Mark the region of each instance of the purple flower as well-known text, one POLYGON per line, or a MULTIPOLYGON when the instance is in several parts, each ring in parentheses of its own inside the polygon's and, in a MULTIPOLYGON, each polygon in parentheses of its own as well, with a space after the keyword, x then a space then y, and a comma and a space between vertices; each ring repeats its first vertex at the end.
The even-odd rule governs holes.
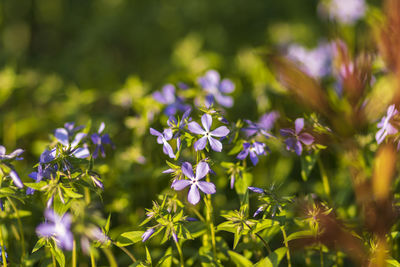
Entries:
POLYGON ((93 158, 97 158, 100 150, 103 158, 105 157, 105 153, 104 144, 107 144, 112 146, 113 149, 114 147, 114 145, 111 140, 108 134, 101 135, 105 127, 105 126, 104 122, 102 122, 98 130, 98 132, 91 135, 91 139, 92 141, 96 146, 95 150, 93 154, 93 158))
POLYGON ((86 158, 91 155, 90 154, 89 150, 87 148, 83 147, 78 147, 78 146, 81 141, 87 135, 84 133, 77 133, 71 143, 70 141, 73 136, 76 129, 80 129, 79 127, 77 128, 70 129, 64 128, 57 128, 54 135, 58 141, 58 142, 62 144, 64 148, 64 151, 69 151, 71 156, 73 156, 77 158, 86 158))
MULTIPOLYGON (((44 151, 41 155, 39 159, 39 163, 37 168, 37 172, 33 172, 28 175, 30 178, 34 179, 37 183, 41 181, 44 178, 48 179, 52 179, 52 176, 56 174, 55 173, 57 169, 57 165, 55 164, 48 164, 55 159, 56 155, 56 149, 52 149, 51 151, 47 150, 44 151)), ((31 188, 28 188, 26 192, 27 195, 33 194, 35 190, 31 188)))
POLYGON ((7 154, 6 153, 6 148, 4 146, 0 145, 0 161, 9 160, 9 161, 14 160, 21 160, 24 158, 20 157, 19 156, 25 151, 22 149, 17 149, 12 152, 13 153, 7 154))
POLYGON ((290 59, 300 64, 300 68, 306 73, 311 76, 318 79, 323 77, 327 75, 331 70, 331 63, 333 55, 332 50, 332 45, 328 43, 322 42, 314 49, 309 50, 299 45, 295 44, 290 45, 288 49, 287 56, 290 59))
POLYGON ((169 128, 165 129, 163 133, 161 133, 156 130, 152 128, 150 128, 150 131, 151 135, 156 136, 157 136, 157 143, 159 144, 163 144, 163 152, 169 156, 171 158, 175 158, 172 147, 170 145, 167 141, 172 139, 173 134, 171 129, 169 128))
POLYGON ((378 144, 382 143, 387 135, 397 134, 398 130, 398 129, 393 126, 390 122, 390 121, 395 115, 399 113, 394 104, 388 107, 386 116, 384 116, 378 124, 377 127, 381 129, 376 133, 375 137, 378 144))
POLYGON ((182 190, 190 185, 190 188, 188 194, 188 200, 191 204, 195 205, 199 202, 200 198, 200 194, 199 189, 206 194, 212 194, 216 193, 216 189, 214 184, 210 182, 200 181, 207 175, 210 170, 209 166, 206 162, 202 161, 197 164, 196 171, 196 175, 194 175, 192 165, 188 162, 184 162, 182 165, 182 173, 190 180, 176 180, 173 182, 171 187, 178 191, 182 190))
POLYGON ((227 107, 233 107, 233 97, 224 95, 224 94, 228 94, 234 91, 235 87, 232 81, 228 79, 224 79, 220 82, 220 75, 217 71, 213 70, 209 70, 204 76, 199 78, 198 81, 201 86, 208 94, 206 98, 206 107, 210 107, 215 101, 222 106, 227 107))
POLYGON ((237 156, 238 159, 243 160, 249 155, 250 155, 250 158, 254 166, 258 163, 258 156, 262 155, 266 155, 266 151, 265 150, 266 146, 264 143, 256 142, 255 142, 251 144, 246 142, 246 143, 243 144, 243 149, 237 156))
POLYGON ((248 189, 256 193, 260 194, 264 194, 265 191, 261 188, 255 187, 248 187, 248 189))
POLYGON ((303 132, 302 131, 304 127, 304 120, 303 118, 299 118, 295 120, 295 128, 294 130, 289 128, 281 129, 280 132, 282 136, 287 137, 288 137, 285 141, 287 150, 292 151, 294 150, 299 157, 302 153, 303 148, 302 147, 302 143, 306 145, 311 145, 314 141, 314 137, 307 133, 303 132))
POLYGON ((271 137, 271 135, 267 132, 271 130, 275 122, 279 117, 280 116, 278 112, 276 111, 271 111, 273 112, 266 113, 261 117, 258 123, 255 123, 249 120, 245 120, 245 121, 248 125, 248 127, 244 128, 244 130, 247 136, 252 136, 258 133, 259 133, 267 137, 271 137))
POLYGON ((171 84, 167 84, 162 88, 161 92, 159 91, 154 92, 152 95, 155 100, 163 104, 167 105, 167 106, 164 112, 167 116, 175 115, 178 110, 183 111, 188 110, 189 106, 184 104, 182 99, 176 96, 175 93, 175 86, 171 84))
POLYGON ((142 238, 142 242, 144 242, 148 240, 153 234, 155 232, 154 228, 150 228, 148 229, 143 233, 142 238))
POLYGON ((40 237, 53 238, 56 242, 59 247, 66 250, 72 250, 73 244, 73 236, 70 230, 71 224, 71 215, 67 213, 61 217, 52 210, 48 208, 45 213, 46 222, 41 224, 36 228, 36 232, 40 237))
POLYGON ((253 217, 255 217, 263 211, 264 211, 265 207, 266 206, 260 206, 255 212, 253 215, 253 217))
POLYGON ((331 0, 329 3, 321 6, 323 13, 327 13, 330 18, 338 21, 344 24, 352 24, 364 16, 366 11, 366 5, 365 0, 331 0))
POLYGON ((222 152, 222 143, 218 140, 212 137, 224 137, 228 135, 230 131, 226 126, 221 126, 211 132, 210 130, 212 123, 212 116, 208 114, 204 114, 201 119, 203 127, 202 129, 197 122, 189 122, 188 127, 189 131, 195 134, 204 135, 194 143, 194 147, 196 151, 204 149, 207 143, 207 140, 213 150, 218 152, 222 152))

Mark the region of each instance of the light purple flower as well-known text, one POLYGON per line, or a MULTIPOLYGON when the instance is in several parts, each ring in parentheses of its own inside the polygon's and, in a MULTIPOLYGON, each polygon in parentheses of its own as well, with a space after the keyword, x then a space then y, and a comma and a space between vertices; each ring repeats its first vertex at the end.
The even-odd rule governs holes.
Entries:
POLYGON ((329 14, 330 19, 336 20, 344 24, 352 24, 364 16, 367 8, 366 5, 365 0, 331 0, 328 4, 322 7, 322 11, 329 14))
POLYGON ((172 147, 170 145, 167 141, 171 140, 173 135, 172 130, 169 128, 165 129, 163 133, 161 133, 156 130, 152 128, 150 128, 150 131, 151 135, 156 136, 157 136, 157 143, 159 144, 163 144, 163 152, 169 156, 171 158, 175 158, 172 147))
POLYGON ((56 242, 59 247, 66 250, 72 250, 73 244, 73 235, 70 230, 71 224, 71 215, 67 213, 61 217, 52 210, 48 208, 45 213, 46 222, 41 224, 36 228, 36 232, 40 237, 53 238, 56 242))
POLYGON ((210 107, 215 101, 222 106, 227 107, 233 107, 233 97, 225 95, 230 93, 234 91, 235 86, 231 80, 227 79, 220 80, 220 75, 217 71, 213 70, 209 70, 204 76, 199 78, 198 81, 201 86, 208 94, 206 98, 206 107, 210 107))
POLYGON ((289 137, 285 140, 286 148, 287 150, 291 151, 295 151, 297 155, 301 156, 303 148, 301 144, 310 145, 314 142, 314 137, 308 133, 302 132, 302 131, 304 127, 304 120, 303 118, 299 118, 295 120, 295 128, 294 130, 289 128, 281 129, 280 132, 282 136, 287 137, 289 137))
POLYGON ((12 152, 13 153, 7 154, 6 153, 6 148, 4 146, 0 145, 0 161, 7 160, 21 160, 24 158, 20 157, 19 156, 25 151, 22 149, 17 149, 12 152))
POLYGON ((245 134, 249 137, 259 133, 267 137, 271 137, 272 136, 268 132, 272 129, 275 122, 279 117, 280 116, 278 112, 276 111, 272 111, 268 113, 266 113, 260 118, 258 123, 255 123, 249 120, 244 120, 248 125, 248 127, 244 128, 245 134))
POLYGON ((315 48, 310 50, 303 47, 297 44, 293 44, 289 46, 287 54, 288 58, 300 64, 300 68, 306 73, 311 76, 318 79, 323 77, 330 73, 331 69, 331 64, 333 55, 333 51, 331 43, 322 42, 315 48))
POLYGON ((376 133, 375 137, 378 144, 382 143, 388 134, 389 135, 390 135, 398 133, 398 129, 393 126, 390 122, 390 121, 395 115, 399 113, 394 104, 388 107, 386 116, 384 116, 378 124, 377 127, 381 129, 376 133))
POLYGON ((64 148, 64 151, 70 151, 70 155, 75 157, 78 158, 86 158, 91 155, 90 154, 89 150, 85 147, 78 147, 78 146, 81 141, 87 135, 84 133, 77 133, 71 143, 70 141, 73 136, 76 129, 80 129, 79 127, 71 130, 64 128, 57 128, 54 135, 58 141, 58 142, 62 144, 64 148))
MULTIPOLYGON (((41 182, 43 178, 50 179, 52 179, 53 175, 55 175, 57 168, 57 164, 53 164, 55 165, 48 163, 54 160, 56 156, 56 149, 53 149, 50 151, 46 149, 41 155, 39 159, 39 163, 37 168, 37 172, 33 172, 28 175, 30 178, 34 179, 36 183, 41 182)), ((27 195, 33 194, 35 190, 31 188, 27 188, 26 193, 27 195)))
POLYGON ((194 143, 194 147, 196 151, 203 150, 208 142, 213 150, 218 152, 222 152, 222 143, 218 140, 212 137, 224 137, 228 135, 230 131, 226 126, 221 126, 211 132, 210 130, 212 123, 212 116, 208 114, 204 114, 201 119, 203 127, 202 129, 197 122, 189 122, 188 127, 189 131, 195 134, 204 135, 194 143))
POLYGON ((114 145, 111 140, 108 134, 101 135, 105 127, 105 125, 103 121, 100 125, 100 126, 97 133, 92 134, 91 137, 92 142, 96 145, 95 151, 93 153, 93 158, 97 158, 99 153, 99 149, 101 151, 101 155, 104 159, 105 155, 106 157, 105 152, 104 145, 107 144, 111 146, 114 150, 114 145))
POLYGON ((243 149, 237 156, 238 159, 243 160, 249 155, 252 162, 254 166, 258 163, 258 156, 267 154, 265 150, 266 149, 266 145, 264 143, 256 142, 255 142, 251 144, 246 142, 246 143, 243 144, 243 149))
POLYGON ((265 192, 262 188, 254 187, 248 187, 248 189, 256 193, 260 194, 264 194, 265 192))
POLYGON ((24 158, 20 157, 19 156, 25 151, 21 149, 17 149, 12 152, 13 153, 7 154, 6 153, 6 149, 4 146, 0 145, 0 162, 4 162, 1 164, 4 164, 6 169, 7 169, 8 175, 13 181, 14 184, 19 188, 23 188, 23 184, 18 174, 10 163, 10 161, 17 160, 21 160, 24 158))
POLYGON ((142 238, 142 242, 144 242, 148 240, 153 234, 155 231, 155 229, 154 228, 150 228, 148 229, 143 233, 142 238))
POLYGON ((176 180, 173 182, 171 187, 175 190, 179 191, 182 190, 188 186, 190 187, 188 194, 188 200, 191 204, 196 205, 200 200, 200 194, 199 189, 206 194, 212 194, 216 193, 216 189, 214 184, 210 182, 200 181, 207 175, 210 170, 209 166, 206 162, 202 161, 197 164, 196 171, 196 175, 194 175, 192 165, 188 162, 184 162, 182 165, 182 173, 190 180, 176 180))
POLYGON ((179 97, 175 95, 175 86, 171 84, 167 84, 160 90, 162 91, 157 91, 152 94, 153 98, 157 101, 163 104, 167 105, 167 106, 164 111, 164 113, 168 116, 175 115, 178 110, 182 111, 186 111, 189 107, 190 106, 184 104, 182 99, 179 97))

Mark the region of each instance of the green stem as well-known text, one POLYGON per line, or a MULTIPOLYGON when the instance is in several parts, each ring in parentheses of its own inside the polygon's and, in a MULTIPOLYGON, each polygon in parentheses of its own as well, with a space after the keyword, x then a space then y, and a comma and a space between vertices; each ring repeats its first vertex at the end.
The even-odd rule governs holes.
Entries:
POLYGON ((134 264, 137 260, 136 259, 133 255, 133 254, 130 253, 129 250, 128 250, 124 247, 119 246, 114 243, 113 244, 119 248, 127 254, 134 264))
POLYGON ((319 156, 317 159, 317 160, 320 170, 321 177, 323 185, 324 191, 328 198, 330 198, 330 189, 329 180, 324 167, 320 158, 319 156))
POLYGON ((7 261, 5 253, 6 253, 3 237, 1 225, 0 227, 0 243, 2 251, 2 255, 3 267, 7 267, 7 261))
POLYGON ((322 249, 322 245, 321 243, 319 247, 320 257, 320 266, 323 267, 324 265, 323 253, 322 249))
POLYGON ((107 248, 103 248, 103 251, 106 256, 108 260, 109 264, 110 267, 118 267, 117 263, 114 256, 113 255, 111 251, 107 248))
POLYGON ((91 267, 96 267, 96 262, 93 254, 92 247, 90 250, 91 267))
POLYGON ((54 267, 57 267, 55 258, 53 254, 54 253, 51 253, 52 257, 52 262, 54 267))
POLYGON ((180 259, 180 266, 183 267, 184 267, 184 261, 182 249, 178 241, 174 238, 173 239, 176 245, 180 259))
MULTIPOLYGON (((216 259, 217 254, 216 249, 215 229, 213 222, 213 213, 211 199, 211 195, 209 194, 208 193, 204 199, 206 206, 206 220, 207 224, 209 227, 210 231, 211 239, 213 254, 214 258, 216 259)), ((208 175, 207 176, 207 180, 209 180, 208 175)))
MULTIPOLYGON (((270 253, 271 255, 272 251, 269 245, 265 239, 263 239, 263 237, 257 233, 254 234, 261 240, 268 252, 269 255, 270 253)), ((248 225, 245 221, 245 225, 250 229, 251 232, 253 230, 250 225, 248 225)))
POLYGON ((284 241, 285 246, 287 249, 286 255, 288 263, 288 267, 289 267, 293 266, 291 264, 291 259, 290 250, 288 244, 286 230, 285 232, 284 226, 281 226, 280 228, 283 235, 284 241))
POLYGON ((23 230, 21 221, 18 210, 15 205, 11 198, 9 197, 7 197, 7 199, 9 202, 12 208, 16 215, 19 231, 21 235, 22 249, 22 256, 24 259, 25 253, 25 243, 23 230))
POLYGON ((76 256, 76 242, 74 238, 73 242, 73 246, 72 257, 72 267, 76 267, 76 259, 77 261, 76 256))

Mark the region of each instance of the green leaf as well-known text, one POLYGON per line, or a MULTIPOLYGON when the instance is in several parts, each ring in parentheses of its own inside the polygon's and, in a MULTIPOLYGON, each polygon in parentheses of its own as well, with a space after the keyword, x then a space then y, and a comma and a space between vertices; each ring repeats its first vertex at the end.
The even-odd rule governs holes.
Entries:
POLYGON ((162 267, 171 267, 172 263, 172 249, 170 246, 166 251, 162 258, 158 261, 157 266, 162 267))
POLYGON ((282 247, 277 249, 273 252, 267 257, 266 257, 255 264, 252 266, 257 267, 278 267, 280 262, 283 258, 284 257, 287 250, 285 247, 282 247))
POLYGON ((42 182, 34 183, 24 183, 24 185, 30 188, 40 191, 42 191, 42 188, 47 185, 47 182, 45 181, 40 181, 42 182))
POLYGON ((64 254, 62 250, 56 246, 54 247, 52 247, 52 252, 54 256, 58 263, 59 263, 60 267, 65 267, 65 258, 64 254))
POLYGON ((290 234, 287 238, 287 242, 291 241, 292 240, 304 238, 311 237, 313 237, 313 232, 309 230, 303 230, 305 231, 300 231, 290 234))
POLYGON ((393 259, 388 259, 385 261, 389 264, 388 266, 396 267, 400 267, 400 264, 397 260, 393 259))
POLYGON ((116 241, 116 245, 122 247, 131 245, 136 243, 142 240, 142 236, 144 233, 144 231, 130 231, 132 232, 127 232, 123 233, 118 237, 116 241))
POLYGON ((318 155, 318 153, 312 153, 314 154, 309 154, 301 157, 301 176, 304 181, 307 181, 310 174, 316 162, 318 155))
POLYGON ((231 259, 236 265, 238 267, 246 267, 254 265, 252 263, 252 262, 240 254, 237 253, 231 250, 229 250, 228 253, 231 259))
POLYGON ((32 251, 32 253, 36 252, 38 250, 46 244, 46 239, 44 238, 40 238, 36 243, 32 251))
POLYGON ((63 189, 63 190, 68 197, 73 198, 82 198, 83 196, 83 195, 73 191, 73 189, 71 188, 62 187, 63 189))
POLYGON ((146 261, 151 267, 152 265, 152 261, 150 253, 147 247, 148 246, 145 246, 146 254, 146 261))

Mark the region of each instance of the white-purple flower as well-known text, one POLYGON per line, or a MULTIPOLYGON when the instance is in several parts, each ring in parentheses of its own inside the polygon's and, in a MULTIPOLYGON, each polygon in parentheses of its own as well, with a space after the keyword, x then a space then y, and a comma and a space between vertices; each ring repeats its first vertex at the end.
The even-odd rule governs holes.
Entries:
POLYGON ((227 79, 220 80, 220 75, 217 71, 213 70, 209 70, 206 74, 198 79, 198 81, 201 86, 208 94, 206 98, 206 107, 210 107, 213 103, 215 101, 222 106, 227 107, 233 107, 233 97, 225 95, 234 92, 235 86, 231 80, 227 79))
POLYGON ((366 0, 330 0, 329 3, 321 6, 322 10, 321 11, 328 14, 329 18, 335 20, 339 21, 340 23, 347 24, 352 24, 354 23, 365 15, 367 7, 365 1, 366 0))
POLYGON ((249 120, 244 120, 248 125, 247 127, 243 129, 248 137, 252 136, 258 133, 259 133, 269 138, 272 134, 267 133, 272 129, 275 122, 279 117, 280 116, 278 112, 276 111, 272 111, 270 112, 265 114, 261 116, 258 123, 253 122, 249 120))
POLYGON ((182 165, 182 172, 189 180, 184 179, 180 180, 176 180, 173 182, 171 187, 175 190, 179 191, 182 190, 188 186, 190 187, 188 194, 188 200, 191 204, 196 205, 200 200, 200 194, 199 189, 206 194, 212 194, 216 193, 216 189, 214 184, 210 182, 200 181, 207 175, 210 170, 209 166, 206 162, 202 161, 197 164, 196 170, 196 174, 194 176, 192 165, 188 162, 184 162, 182 165))
POLYGON ((152 94, 153 98, 157 101, 163 104, 167 105, 164 111, 164 113, 168 116, 175 115, 178 110, 183 111, 188 110, 189 106, 184 104, 182 99, 179 97, 175 95, 175 86, 171 84, 167 84, 160 90, 162 91, 157 91, 152 94))
POLYGON ((243 149, 237 156, 238 159, 243 160, 249 155, 252 162, 254 166, 258 163, 258 156, 267 154, 265 150, 266 150, 266 145, 263 143, 259 142, 255 142, 251 144, 247 142, 243 144, 243 149))
POLYGON ((333 51, 331 43, 322 42, 315 48, 310 50, 301 46, 297 44, 293 44, 289 46, 287 53, 287 57, 292 60, 300 64, 300 68, 306 73, 311 76, 318 79, 323 77, 330 73, 331 69, 331 64, 333 55, 333 51))
POLYGON ((156 136, 157 136, 157 143, 159 144, 163 144, 163 152, 171 158, 175 158, 175 156, 173 150, 171 146, 167 141, 171 140, 173 135, 172 130, 169 128, 165 129, 162 134, 156 130, 152 128, 150 128, 150 131, 151 135, 156 136))
POLYGON ((81 141, 87 135, 84 133, 78 133, 76 134, 74 139, 70 142, 76 130, 81 128, 77 128, 70 130, 71 129, 61 128, 57 128, 54 135, 60 144, 61 143, 63 146, 65 151, 68 150, 70 151, 70 155, 75 157, 78 158, 86 158, 91 155, 90 154, 89 150, 87 148, 83 147, 78 147, 78 146, 81 141))
POLYGON ((375 137, 378 144, 382 143, 388 134, 389 135, 390 135, 398 133, 398 129, 393 126, 390 121, 392 120, 395 115, 399 113, 394 104, 388 107, 386 116, 384 116, 378 124, 377 127, 381 129, 376 133, 375 137))
POLYGON ((224 137, 228 135, 230 131, 226 126, 221 126, 211 131, 210 129, 212 125, 212 116, 208 114, 204 114, 201 118, 203 128, 196 122, 189 122, 188 127, 189 131, 195 134, 204 135, 194 143, 194 147, 196 151, 203 150, 208 142, 213 150, 218 152, 222 152, 222 143, 218 140, 212 137, 224 137))
POLYGON ((104 145, 107 144, 114 148, 114 145, 111 140, 108 134, 101 135, 105 127, 105 125, 103 121, 100 125, 100 126, 97 133, 92 134, 91 137, 92 142, 96 145, 95 151, 93 153, 93 158, 97 158, 99 154, 99 151, 101 151, 101 155, 104 159, 105 155, 105 152, 104 145))
POLYGON ((285 128, 280 130, 280 134, 285 137, 289 137, 285 140, 286 148, 287 150, 291 151, 295 151, 296 154, 300 156, 302 154, 302 150, 303 150, 302 144, 307 145, 311 145, 314 141, 314 137, 308 133, 304 132, 302 132, 304 127, 304 120, 303 118, 299 118, 295 120, 295 129, 285 128))
POLYGON ((40 237, 53 238, 56 242, 59 247, 66 250, 72 250, 73 246, 73 235, 70 230, 71 224, 71 215, 67 213, 61 217, 52 210, 48 208, 45 213, 46 222, 41 224, 36 228, 36 232, 40 237))
POLYGON ((150 228, 148 229, 143 233, 142 238, 142 242, 144 242, 148 240, 153 234, 155 231, 155 229, 154 228, 150 228))
POLYGON ((13 153, 7 154, 6 153, 6 149, 4 146, 0 145, 0 162, 2 161, 8 171, 7 171, 9 176, 13 181, 14 184, 19 188, 23 188, 23 184, 18 174, 14 169, 12 165, 8 162, 15 160, 22 160, 23 158, 19 156, 25 151, 22 149, 17 149, 12 152, 13 153))

